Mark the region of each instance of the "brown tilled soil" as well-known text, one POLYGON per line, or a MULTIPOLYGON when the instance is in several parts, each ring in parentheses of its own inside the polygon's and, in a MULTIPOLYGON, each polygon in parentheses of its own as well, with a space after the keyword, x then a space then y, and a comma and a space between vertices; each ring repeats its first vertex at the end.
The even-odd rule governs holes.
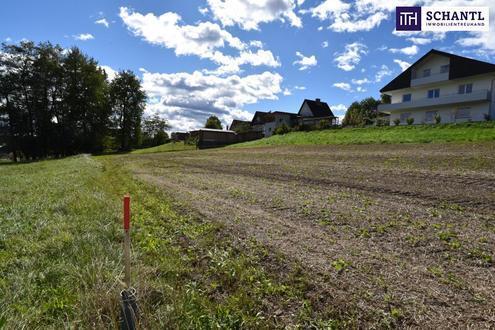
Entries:
POLYGON ((204 219, 221 223, 234 241, 255 240, 277 255, 281 254, 291 264, 299 264, 314 284, 307 297, 316 313, 332 310, 333 316, 351 318, 355 326, 380 328, 391 324, 404 327, 439 328, 495 328, 495 275, 493 263, 495 248, 495 143, 477 144, 432 144, 286 147, 243 149, 228 149, 127 156, 126 160, 138 178, 164 188, 204 219))

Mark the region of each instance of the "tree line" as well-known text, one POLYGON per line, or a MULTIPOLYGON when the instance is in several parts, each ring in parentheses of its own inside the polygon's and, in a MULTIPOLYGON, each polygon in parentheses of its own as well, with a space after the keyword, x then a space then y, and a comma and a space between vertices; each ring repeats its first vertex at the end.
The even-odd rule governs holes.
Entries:
POLYGON ((99 66, 97 61, 82 52, 78 48, 64 49, 60 46, 47 43, 22 42, 18 44, 2 44, 0 55, 0 146, 5 143, 15 162, 19 159, 34 159, 65 156, 81 153, 98 153, 108 150, 125 150, 162 141, 167 138, 165 131, 168 126, 166 122, 157 117, 143 119, 146 97, 139 80, 132 71, 121 71, 110 82, 105 71, 99 66))

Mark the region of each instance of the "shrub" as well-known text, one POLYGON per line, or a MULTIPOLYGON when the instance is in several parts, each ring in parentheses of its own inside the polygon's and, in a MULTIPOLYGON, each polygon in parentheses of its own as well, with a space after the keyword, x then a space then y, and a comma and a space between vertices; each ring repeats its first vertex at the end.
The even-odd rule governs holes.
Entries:
POLYGON ((412 125, 414 122, 414 118, 410 117, 408 119, 407 117, 406 123, 407 121, 407 125, 412 125))
POLYGON ((378 118, 376 121, 376 126, 390 126, 390 120, 385 118, 378 118))
POLYGON ((400 124, 400 120, 401 119, 397 118, 393 120, 395 126, 398 126, 400 124))
POLYGON ((438 114, 436 114, 434 118, 436 124, 440 124, 441 122, 441 116, 438 114))
POLYGON ((290 131, 289 127, 285 124, 283 124, 279 126, 274 130, 274 135, 283 135, 289 132, 290 131))
POLYGON ((489 121, 490 119, 490 114, 486 113, 485 112, 484 117, 485 121, 489 121))
POLYGON ((331 124, 329 120, 327 120, 323 119, 325 120, 320 120, 318 124, 317 123, 317 128, 318 130, 322 130, 327 129, 331 127, 331 124))

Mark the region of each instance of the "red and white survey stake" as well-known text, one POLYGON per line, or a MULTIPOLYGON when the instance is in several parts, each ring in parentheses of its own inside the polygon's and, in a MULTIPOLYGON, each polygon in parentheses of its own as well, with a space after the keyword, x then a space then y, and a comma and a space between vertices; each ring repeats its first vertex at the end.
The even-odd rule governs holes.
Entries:
POLYGON ((125 194, 123 201, 124 215, 123 219, 124 235, 124 257, 125 273, 125 277, 124 281, 127 288, 128 289, 131 285, 130 281, 131 277, 131 273, 130 266, 131 268, 130 253, 130 243, 131 245, 130 236, 130 196, 125 194))

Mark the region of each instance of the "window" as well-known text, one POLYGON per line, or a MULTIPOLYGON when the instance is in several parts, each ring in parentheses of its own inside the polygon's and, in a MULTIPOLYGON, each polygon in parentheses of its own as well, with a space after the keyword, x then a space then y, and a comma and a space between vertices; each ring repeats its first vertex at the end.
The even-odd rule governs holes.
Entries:
POLYGON ((449 66, 448 64, 446 65, 442 65, 440 68, 440 73, 444 73, 449 72, 449 66))
POLYGON ((471 108, 467 107, 465 108, 460 108, 456 110, 455 117, 456 121, 458 119, 470 119, 471 117, 470 112, 471 108))
POLYGON ((401 113, 400 116, 400 121, 402 122, 406 122, 409 117, 410 117, 410 113, 401 113))
POLYGON ((470 84, 466 84, 466 93, 472 93, 472 83, 468 83, 470 84))
POLYGON ((463 84, 459 85, 458 92, 460 94, 465 94, 472 93, 472 83, 468 84, 463 84))
POLYGON ((410 102, 411 100, 411 94, 404 94, 402 97, 402 102, 410 102))
POLYGON ((425 122, 433 122, 437 113, 436 111, 427 111, 425 115, 425 122))
POLYGON ((440 93, 440 89, 431 89, 433 90, 428 90, 427 97, 430 98, 438 98, 440 93))
POLYGON ((281 118, 280 117, 279 122, 282 122, 284 120, 281 118))
POLYGON ((423 77, 429 77, 431 74, 431 69, 424 69, 423 72, 423 77))

